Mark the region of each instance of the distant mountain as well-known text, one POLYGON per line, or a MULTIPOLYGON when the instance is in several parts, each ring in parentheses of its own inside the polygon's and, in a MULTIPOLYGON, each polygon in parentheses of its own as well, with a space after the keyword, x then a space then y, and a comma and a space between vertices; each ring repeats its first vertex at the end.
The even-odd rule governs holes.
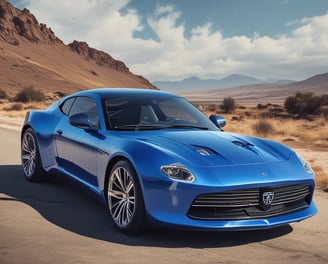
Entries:
POLYGON ((219 88, 225 88, 241 86, 253 84, 265 83, 263 81, 256 78, 238 74, 234 74, 220 80, 221 87, 219 88))
POLYGON ((14 93, 24 87, 33 86, 46 92, 55 92, 60 91, 66 93, 70 93, 80 90, 97 87, 133 87, 137 88, 141 87, 154 89, 158 89, 143 77, 133 74, 123 62, 116 60, 108 54, 90 47, 86 42, 75 41, 68 45, 64 44, 47 25, 38 22, 34 15, 27 9, 20 10, 5 0, 0 0, 0 88, 10 93, 14 93))
POLYGON ((217 89, 234 87, 247 85, 265 83, 258 79, 251 77, 243 75, 238 74, 234 74, 222 79, 200 79, 196 77, 192 77, 185 79, 181 81, 154 81, 154 85, 161 89, 166 90, 174 91, 181 90, 202 90, 217 89))
POLYGON ((281 80, 273 79, 268 79, 264 82, 270 84, 271 84, 275 83, 273 84, 289 84, 295 82, 295 80, 289 80, 285 79, 281 80))
POLYGON ((205 102, 210 103, 221 102, 226 97, 231 97, 235 99, 238 104, 246 104, 271 103, 282 103, 286 97, 293 95, 297 92, 312 92, 317 95, 328 94, 328 71, 327 73, 319 74, 302 81, 286 82, 262 83, 236 87, 215 89, 205 91, 201 90, 195 91, 184 91, 179 93, 187 98, 191 101, 196 102, 205 102))
POLYGON ((296 82, 289 84, 289 87, 292 87, 300 91, 309 90, 316 91, 320 91, 322 90, 326 92, 324 93, 328 93, 328 73, 324 73, 322 74, 318 74, 302 81, 296 82))

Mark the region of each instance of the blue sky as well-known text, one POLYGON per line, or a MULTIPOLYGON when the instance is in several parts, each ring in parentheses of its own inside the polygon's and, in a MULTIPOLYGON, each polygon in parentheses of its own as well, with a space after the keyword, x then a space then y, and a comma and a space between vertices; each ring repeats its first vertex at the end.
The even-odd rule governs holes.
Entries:
POLYGON ((328 72, 328 0, 173 0, 18 0, 9 1, 20 9, 26 7, 35 15, 39 22, 46 24, 67 44, 75 40, 86 41, 90 46, 107 52, 115 58, 126 63, 130 70, 151 80, 179 80, 193 76, 201 78, 222 78, 235 73, 247 75, 262 79, 288 79, 301 80, 319 73, 328 72))
MULTIPOLYGON (((197 0, 168 0, 164 1, 148 0, 138 0, 136 1, 131 1, 128 6, 136 9, 142 14, 144 19, 154 11, 158 5, 174 5, 182 14, 180 21, 185 23, 186 31, 186 35, 194 27, 211 22, 214 30, 218 30, 226 37, 230 37, 238 35, 244 35, 252 37, 255 32, 261 35, 273 36, 283 34, 289 34, 291 29, 296 27, 296 21, 306 17, 311 17, 319 15, 324 15, 328 10, 328 0, 307 0, 205 0, 201 1, 197 0)), ((149 31, 146 27, 142 35, 147 38, 150 36, 149 31)))

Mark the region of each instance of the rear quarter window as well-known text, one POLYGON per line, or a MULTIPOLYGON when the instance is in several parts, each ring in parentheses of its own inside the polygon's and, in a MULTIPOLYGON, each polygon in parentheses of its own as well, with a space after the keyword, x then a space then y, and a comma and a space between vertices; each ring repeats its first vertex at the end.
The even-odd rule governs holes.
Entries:
POLYGON ((74 98, 70 98, 66 100, 61 104, 60 109, 65 115, 69 115, 69 113, 73 104, 76 99, 75 96, 74 98))

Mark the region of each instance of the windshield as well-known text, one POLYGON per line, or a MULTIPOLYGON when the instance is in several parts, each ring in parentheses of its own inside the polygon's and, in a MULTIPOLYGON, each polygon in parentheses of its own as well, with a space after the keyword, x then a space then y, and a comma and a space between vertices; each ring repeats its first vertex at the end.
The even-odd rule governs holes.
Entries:
POLYGON ((132 96, 130 97, 125 97, 106 99, 104 106, 106 109, 107 117, 109 125, 109 129, 120 130, 145 130, 168 129, 176 128, 187 129, 219 130, 201 111, 183 98, 170 96, 132 96))

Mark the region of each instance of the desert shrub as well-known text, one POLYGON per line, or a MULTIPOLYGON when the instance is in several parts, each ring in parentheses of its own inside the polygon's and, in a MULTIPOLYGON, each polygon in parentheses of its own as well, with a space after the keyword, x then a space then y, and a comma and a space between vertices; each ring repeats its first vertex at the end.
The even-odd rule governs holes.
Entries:
POLYGON ((328 106, 328 94, 325 94, 321 96, 321 99, 322 103, 321 101, 322 106, 328 106))
POLYGON ((328 108, 327 106, 323 106, 322 108, 321 106, 321 113, 319 117, 321 121, 321 123, 326 124, 324 123, 328 122, 328 108))
POLYGON ((220 107, 225 113, 229 113, 233 112, 236 106, 235 104, 235 100, 234 99, 230 97, 226 97, 225 99, 224 97, 222 104, 221 103, 220 107))
POLYGON ((61 98, 67 95, 63 92, 59 91, 58 91, 54 93, 55 95, 61 98))
POLYGON ((296 114, 300 116, 298 117, 303 117, 307 115, 319 114, 321 106, 325 105, 328 101, 328 97, 327 95, 317 96, 312 93, 313 92, 300 93, 302 92, 298 92, 293 96, 291 96, 287 97, 284 103, 284 106, 286 110, 289 114, 296 114))
POLYGON ((256 108, 260 110, 266 109, 275 105, 272 105, 274 104, 268 103, 264 105, 262 104, 257 104, 257 107, 256 108))
POLYGON ((24 109, 27 110, 33 110, 42 109, 43 107, 43 105, 41 104, 37 104, 37 103, 35 104, 29 104, 24 106, 24 109))
POLYGON ((262 119, 253 124, 252 128, 258 136, 265 137, 273 133, 274 131, 273 127, 270 122, 265 119, 262 119))
POLYGON ((9 111, 20 111, 24 109, 23 104, 19 103, 14 103, 10 105, 11 106, 4 109, 4 110, 9 111))
POLYGON ((217 108, 215 104, 211 104, 207 106, 207 111, 211 112, 215 112, 217 108))
POLYGON ((0 87, 0 98, 3 99, 7 98, 7 96, 6 92, 2 89, 0 87))
POLYGON ((231 119, 231 121, 240 121, 239 117, 237 116, 232 116, 231 119))
POLYGON ((261 104, 257 104, 257 107, 256 108, 260 110, 266 109, 268 107, 265 105, 261 104))
POLYGON ((281 107, 276 107, 269 109, 270 112, 275 113, 283 113, 284 111, 285 110, 281 107))
POLYGON ((248 112, 250 111, 246 111, 245 110, 244 115, 249 118, 253 116, 252 113, 248 112))
POLYGON ((30 102, 41 102, 46 100, 46 97, 42 91, 34 89, 35 88, 31 86, 23 89, 19 92, 16 95, 14 99, 15 102, 21 102, 25 103, 30 102))

